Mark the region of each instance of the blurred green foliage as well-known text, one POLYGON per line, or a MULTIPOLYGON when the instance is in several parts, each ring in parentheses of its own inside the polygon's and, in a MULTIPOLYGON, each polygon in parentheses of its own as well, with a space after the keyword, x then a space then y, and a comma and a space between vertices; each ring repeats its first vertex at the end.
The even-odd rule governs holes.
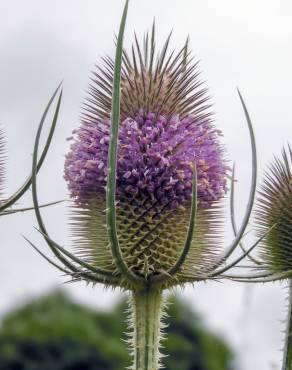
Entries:
MULTIPOLYGON (((125 339, 126 302, 122 302, 109 312, 97 311, 73 302, 62 292, 58 291, 40 299, 10 313, 4 317, 0 329, 0 370, 124 370, 130 363, 127 345, 121 338, 125 339)), ((164 342, 165 352, 169 355, 163 360, 167 370, 227 370, 231 369, 229 365, 232 357, 230 350, 218 337, 203 329, 197 316, 187 305, 176 298, 172 298, 168 309, 169 315, 167 319, 168 326, 166 330, 168 334, 167 338, 164 342)))

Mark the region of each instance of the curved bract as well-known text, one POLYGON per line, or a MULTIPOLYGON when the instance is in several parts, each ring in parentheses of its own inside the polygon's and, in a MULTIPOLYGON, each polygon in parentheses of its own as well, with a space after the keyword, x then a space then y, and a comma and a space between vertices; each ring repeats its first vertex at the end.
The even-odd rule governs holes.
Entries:
MULTIPOLYGON (((0 216, 31 210, 33 209, 33 207, 19 208, 10 208, 24 195, 31 185, 32 181, 32 175, 29 176, 22 186, 20 186, 18 190, 7 198, 4 198, 3 189, 4 191, 5 169, 4 140, 2 130, 0 130, 0 216)), ((54 116, 46 142, 46 143, 38 161, 36 169, 39 171, 46 157, 48 150, 50 146, 56 125, 59 111, 56 110, 54 116)), ((60 88, 61 83, 54 92, 47 105, 44 111, 43 116, 43 120, 45 120, 49 111, 60 88)), ((52 205, 60 202, 54 202, 42 206, 52 205)))

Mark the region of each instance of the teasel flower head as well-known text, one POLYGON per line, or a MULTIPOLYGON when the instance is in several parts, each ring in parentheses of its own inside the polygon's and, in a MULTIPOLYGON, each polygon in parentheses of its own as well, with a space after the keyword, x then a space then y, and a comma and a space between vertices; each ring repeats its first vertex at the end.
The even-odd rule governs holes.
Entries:
POLYGON ((275 158, 265 175, 257 203, 256 218, 257 229, 262 233, 270 230, 268 234, 260 246, 260 254, 263 264, 270 273, 277 274, 279 278, 291 275, 292 269, 292 152, 289 145, 287 149, 283 149, 281 158, 275 158))
MULTIPOLYGON (((146 43, 143 55, 137 42, 131 59, 125 57, 121 86, 121 116, 117 159, 116 196, 117 233, 123 254, 131 270, 146 278, 168 271, 179 256, 187 230, 191 205, 192 189, 194 168, 196 168, 198 201, 198 234, 193 243, 190 260, 185 268, 198 269, 206 265, 208 259, 213 260, 217 247, 214 242, 218 237, 220 211, 217 203, 227 192, 227 168, 220 139, 221 132, 215 128, 211 118, 206 92, 198 78, 197 64, 184 63, 184 50, 167 59, 168 40, 158 61, 155 65, 154 32, 151 47, 146 43), (147 58, 148 47, 151 57, 148 62, 147 58), (141 67, 135 68, 138 59, 141 67)), ((115 64, 108 58, 105 67, 94 72, 89 97, 86 103, 81 126, 75 133, 75 139, 66 158, 65 175, 71 195, 74 199, 73 212, 73 232, 79 253, 92 263, 115 272, 107 236, 106 221, 106 189, 108 177, 108 156, 111 128, 108 108, 112 98, 110 94, 115 64)))
MULTIPOLYGON (((186 274, 192 273, 213 262, 218 248, 218 233, 220 229, 220 208, 218 204, 227 191, 227 166, 220 138, 221 133, 213 123, 207 91, 199 78, 198 63, 192 59, 186 45, 177 53, 168 53, 170 36, 166 41, 161 53, 156 53, 155 25, 150 36, 146 35, 141 46, 136 38, 130 56, 124 50, 121 81, 120 121, 116 176, 116 203, 117 233, 122 253, 131 271, 147 280, 152 277, 168 272, 179 257, 187 233, 191 204, 194 168, 197 176, 197 230, 185 268, 186 274)), ((97 66, 93 74, 88 97, 84 105, 81 127, 75 131, 75 138, 65 162, 65 175, 71 196, 74 200, 72 220, 74 241, 80 255, 93 265, 116 272, 116 267, 113 263, 106 226, 106 190, 108 178, 108 161, 111 126, 112 87, 114 78, 114 61, 108 57, 103 59, 104 67, 97 66)))
POLYGON ((291 338, 292 316, 292 216, 292 151, 290 146, 288 145, 287 149, 283 148, 281 158, 275 157, 265 174, 257 202, 256 217, 256 225, 259 233, 265 233, 266 236, 260 245, 260 260, 257 267, 261 269, 260 276, 248 280, 255 282, 268 282, 280 280, 288 280, 287 317, 284 333, 285 337, 283 349, 283 356, 282 369, 287 370, 292 368, 292 343, 291 338))
POLYGON ((253 206, 257 172, 255 140, 251 121, 242 97, 239 93, 249 130, 252 149, 252 178, 250 192, 244 218, 230 245, 219 253, 223 219, 222 199, 227 191, 228 168, 220 138, 221 134, 214 124, 207 91, 199 77, 198 64, 190 55, 187 42, 179 52, 169 51, 170 36, 159 54, 156 50, 155 25, 140 45, 136 36, 130 53, 123 49, 123 40, 129 0, 125 6, 117 39, 115 61, 108 57, 103 59, 103 66, 96 66, 83 111, 81 125, 75 132, 70 150, 66 157, 64 174, 72 200, 71 226, 76 253, 72 253, 51 239, 44 223, 39 206, 36 180, 38 151, 43 122, 39 126, 34 147, 32 171, 32 192, 36 216, 39 228, 51 250, 60 263, 53 261, 34 245, 29 242, 45 259, 75 281, 99 283, 131 292, 131 334, 129 342, 133 351, 134 362, 132 369, 139 370, 151 369, 156 370, 160 367, 160 345, 164 302, 162 293, 164 289, 204 280, 222 278, 223 274, 241 261, 259 243, 257 242, 242 255, 229 263, 229 259, 244 235, 253 206))
POLYGON ((66 157, 64 174, 72 199, 72 214, 71 225, 76 254, 72 254, 50 239, 41 216, 38 203, 36 185, 36 169, 39 141, 43 124, 41 123, 36 137, 33 160, 33 181, 32 192, 39 227, 54 254, 63 264, 61 270, 73 276, 75 280, 98 282, 131 290, 154 285, 163 289, 174 285, 217 277, 240 261, 245 255, 230 264, 226 261, 235 250, 245 231, 253 205, 256 182, 256 151, 254 135, 250 118, 241 95, 239 94, 247 121, 252 145, 252 181, 249 199, 243 221, 230 246, 219 254, 223 218, 221 201, 227 191, 228 168, 223 147, 220 141, 221 134, 214 124, 207 91, 199 77, 198 63, 192 58, 188 46, 188 40, 178 53, 169 50, 170 35, 160 53, 156 53, 155 23, 140 45, 136 36, 130 53, 123 49, 123 41, 128 5, 127 0, 118 36, 115 60, 103 57, 104 67, 96 66, 89 89, 89 94, 84 104, 81 126, 74 132, 73 143, 66 157))

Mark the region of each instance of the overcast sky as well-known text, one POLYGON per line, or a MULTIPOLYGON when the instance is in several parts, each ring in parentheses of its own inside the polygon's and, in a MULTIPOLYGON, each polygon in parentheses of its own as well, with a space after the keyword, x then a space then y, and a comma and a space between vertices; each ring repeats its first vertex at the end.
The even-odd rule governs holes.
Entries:
MULTIPOLYGON (((175 0, 131 0, 126 36, 127 46, 132 42, 134 28, 140 36, 150 27, 155 16, 159 43, 164 39, 170 30, 174 29, 172 45, 179 48, 189 33, 193 51, 201 61, 201 69, 211 91, 218 127, 223 130, 229 159, 236 161, 238 170, 237 211, 239 222, 247 199, 250 174, 250 151, 247 129, 236 92, 236 86, 240 87, 249 108, 255 127, 261 170, 291 137, 292 66, 292 2, 288 0, 175 0)), ((19 186, 30 171, 32 146, 38 121, 48 99, 60 80, 64 79, 64 98, 57 132, 47 161, 39 177, 40 197, 42 202, 67 198, 66 186, 62 177, 64 156, 69 147, 66 139, 77 126, 80 108, 88 82, 90 71, 100 56, 114 53, 113 36, 117 30, 123 2, 116 0, 0 0, 0 121, 6 133, 8 155, 7 196, 19 186)), ((285 317, 284 285, 247 286, 230 283, 209 283, 187 288, 181 293, 203 316, 208 327, 223 335, 236 352, 235 370, 280 370, 283 325, 279 321, 285 317)), ((35 221, 33 214, 1 218, 0 309, 1 314, 26 300, 61 285, 64 281, 60 274, 39 257, 21 238, 23 233, 47 249, 33 228, 35 221)), ((102 287, 93 289, 82 283, 63 287, 78 300, 96 307, 107 307, 120 297, 118 292, 105 292, 102 287)), ((68 245, 67 209, 64 204, 43 212, 52 236, 64 245, 68 245)), ((20 204, 31 204, 30 193, 20 204)), ((231 241, 227 232, 226 245, 231 241)))

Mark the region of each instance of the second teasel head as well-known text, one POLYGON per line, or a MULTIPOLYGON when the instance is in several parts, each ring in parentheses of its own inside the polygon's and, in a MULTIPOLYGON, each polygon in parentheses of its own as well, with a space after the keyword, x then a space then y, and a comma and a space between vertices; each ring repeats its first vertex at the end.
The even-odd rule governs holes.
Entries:
POLYGON ((256 215, 257 226, 260 233, 268 233, 261 247, 261 255, 264 265, 272 273, 292 273, 292 153, 290 145, 287 150, 283 149, 281 158, 275 158, 269 168, 265 175, 263 183, 261 188, 256 215))

